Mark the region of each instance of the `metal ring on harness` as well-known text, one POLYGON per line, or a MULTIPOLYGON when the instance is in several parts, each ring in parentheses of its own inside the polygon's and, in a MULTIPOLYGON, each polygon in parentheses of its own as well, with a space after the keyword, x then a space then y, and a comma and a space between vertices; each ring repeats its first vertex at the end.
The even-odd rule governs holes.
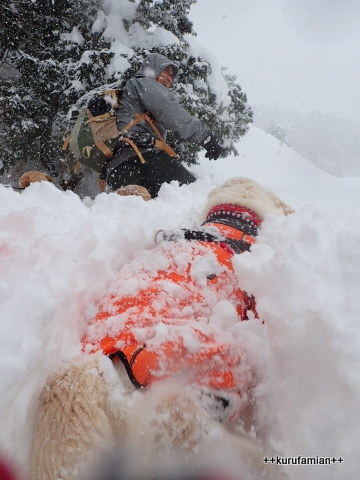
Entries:
POLYGON ((82 155, 85 159, 89 159, 90 157, 91 152, 92 148, 93 147, 88 146, 84 146, 86 147, 83 147, 82 151, 82 155))

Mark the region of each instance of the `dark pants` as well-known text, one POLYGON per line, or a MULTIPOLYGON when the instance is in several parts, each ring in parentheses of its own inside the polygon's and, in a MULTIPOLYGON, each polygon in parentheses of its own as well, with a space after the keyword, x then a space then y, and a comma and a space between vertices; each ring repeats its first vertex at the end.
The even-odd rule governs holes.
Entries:
POLYGON ((114 191, 123 186, 134 184, 143 186, 149 191, 152 197, 156 197, 160 188, 163 183, 168 183, 174 180, 178 181, 180 185, 194 182, 197 179, 182 165, 178 159, 170 157, 165 153, 161 151, 147 152, 142 154, 146 162, 142 164, 138 156, 131 157, 113 169, 108 176, 107 182, 114 191))

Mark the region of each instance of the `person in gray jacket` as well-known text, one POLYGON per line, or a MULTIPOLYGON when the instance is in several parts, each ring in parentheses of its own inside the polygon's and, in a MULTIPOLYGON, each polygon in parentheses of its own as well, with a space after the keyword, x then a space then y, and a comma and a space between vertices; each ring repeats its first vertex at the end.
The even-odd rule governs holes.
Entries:
POLYGON ((190 115, 180 104, 174 95, 169 89, 178 71, 177 65, 161 54, 151 53, 145 59, 137 75, 128 81, 121 91, 119 107, 116 113, 118 130, 122 132, 120 146, 112 159, 106 166, 104 176, 107 182, 113 190, 129 185, 139 185, 146 188, 152 197, 156 197, 162 184, 176 179, 181 184, 187 184, 195 181, 195 176, 183 166, 172 149, 166 143, 166 136, 167 130, 175 131, 183 140, 200 143, 207 151, 206 156, 211 159, 216 159, 226 152, 219 141, 207 126, 198 119, 190 115))

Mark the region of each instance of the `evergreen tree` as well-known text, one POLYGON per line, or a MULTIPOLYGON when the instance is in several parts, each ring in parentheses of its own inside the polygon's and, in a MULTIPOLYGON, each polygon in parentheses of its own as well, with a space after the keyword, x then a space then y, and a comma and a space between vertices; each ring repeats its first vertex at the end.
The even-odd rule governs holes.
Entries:
MULTIPOLYGON (((224 140, 228 150, 237 153, 233 143, 246 133, 249 124, 252 120, 252 111, 248 105, 246 96, 237 82, 235 76, 223 75, 227 88, 230 101, 226 106, 220 103, 211 87, 209 79, 212 72, 212 67, 208 61, 192 54, 186 35, 194 36, 193 26, 188 17, 190 8, 197 0, 184 0, 180 2, 176 0, 141 0, 138 7, 133 23, 138 23, 146 30, 153 31, 157 28, 162 28, 170 32, 175 36, 177 41, 170 45, 154 47, 150 50, 155 51, 163 54, 180 65, 180 69, 175 86, 175 92, 183 106, 193 115, 199 117, 220 138, 224 140)), ((190 163, 196 163, 197 154, 201 147, 197 144, 189 144, 180 140, 175 133, 171 132, 168 137, 168 141, 180 155, 182 159, 190 163)), ((148 52, 135 48, 137 54, 143 57, 148 52)))
MULTIPOLYGON (((5 147, 0 149, 0 163, 7 167, 12 163, 24 163, 24 171, 31 162, 57 176, 61 163, 60 149, 66 125, 66 116, 71 106, 86 92, 100 85, 130 78, 136 72, 145 56, 151 51, 163 54, 179 64, 180 70, 174 88, 178 99, 191 114, 197 116, 210 127, 219 138, 226 140, 228 149, 235 152, 234 142, 244 135, 252 118, 252 112, 246 102, 246 97, 234 76, 223 75, 224 84, 220 89, 226 89, 229 101, 225 104, 218 99, 216 93, 220 86, 210 84, 212 67, 208 61, 193 54, 191 46, 191 36, 195 35, 192 24, 188 16, 190 7, 197 0, 124 0, 118 5, 113 2, 107 2, 107 12, 103 9, 102 0, 9 0, 6 6, 0 6, 0 12, 3 30, 0 39, 13 38, 0 53, 8 57, 21 76, 16 80, 3 80, 0 86, 0 108, 3 125, 2 138, 6 140, 5 147), (109 11, 114 6, 123 8, 126 14, 117 20, 121 34, 120 42, 124 45, 123 53, 111 51, 109 39, 105 38, 104 31, 110 22, 109 11), (167 35, 167 41, 159 45, 155 36, 156 31, 167 35)), ((187 163, 195 163, 200 146, 183 142, 172 132, 167 140, 187 163)))
POLYGON ((0 66, 5 62, 8 55, 11 50, 15 50, 17 46, 17 40, 19 36, 19 30, 21 29, 21 25, 18 19, 16 8, 16 3, 18 3, 14 0, 12 2, 4 3, 6 2, 0 4, 0 66))
POLYGON ((5 147, 0 152, 0 159, 5 167, 13 163, 25 163, 38 164, 39 168, 47 170, 53 175, 57 175, 59 167, 59 147, 63 134, 66 113, 81 91, 89 88, 97 77, 103 78, 103 73, 112 55, 103 40, 100 33, 92 33, 91 28, 100 6, 100 0, 12 0, 6 9, 1 12, 6 31, 15 18, 15 30, 12 34, 13 40, 7 55, 13 65, 19 72, 18 80, 3 80, 0 87, 0 94, 3 128, 2 135, 5 139, 5 147), (89 70, 89 62, 93 66, 89 70))

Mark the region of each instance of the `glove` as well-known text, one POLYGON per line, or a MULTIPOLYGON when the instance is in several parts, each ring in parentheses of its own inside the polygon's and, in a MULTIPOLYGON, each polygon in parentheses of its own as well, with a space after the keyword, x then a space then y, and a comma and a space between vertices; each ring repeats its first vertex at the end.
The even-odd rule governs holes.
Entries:
POLYGON ((224 148, 217 137, 211 132, 210 131, 207 137, 203 143, 203 147, 205 148, 207 152, 205 155, 205 157, 212 160, 216 160, 217 159, 225 154, 225 150, 224 148))

